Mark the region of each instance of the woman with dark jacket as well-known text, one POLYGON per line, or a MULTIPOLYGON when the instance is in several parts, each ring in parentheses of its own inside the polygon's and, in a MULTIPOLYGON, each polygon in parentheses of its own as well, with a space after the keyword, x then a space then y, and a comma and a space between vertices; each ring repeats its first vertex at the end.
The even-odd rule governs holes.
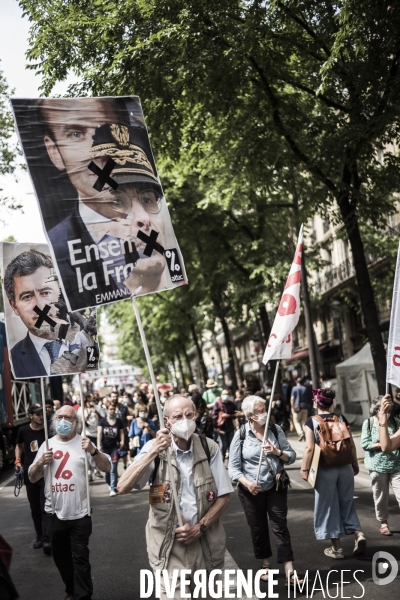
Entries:
POLYGON ((220 439, 221 451, 223 459, 224 459, 232 441, 235 432, 234 425, 234 420, 237 414, 236 406, 231 397, 228 389, 223 389, 220 399, 218 398, 213 407, 212 417, 214 422, 214 431, 220 434, 220 439))

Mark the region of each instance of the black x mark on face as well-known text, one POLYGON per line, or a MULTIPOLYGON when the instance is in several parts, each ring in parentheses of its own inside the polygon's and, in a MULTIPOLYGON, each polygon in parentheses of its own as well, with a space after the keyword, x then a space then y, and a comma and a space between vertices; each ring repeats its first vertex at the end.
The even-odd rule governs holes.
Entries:
POLYGON ((49 311, 51 310, 51 306, 46 304, 42 310, 37 306, 36 306, 32 309, 39 315, 39 319, 36 322, 35 326, 39 329, 42 325, 45 320, 50 326, 55 327, 56 327, 56 322, 48 316, 49 311))
POLYGON ((111 178, 110 174, 116 165, 115 161, 111 158, 109 158, 103 169, 102 169, 92 161, 88 166, 89 170, 98 176, 98 178, 93 186, 96 191, 101 192, 107 183, 111 188, 115 190, 118 188, 118 184, 115 180, 111 178))
POLYGON ((149 236, 142 231, 140 229, 136 237, 147 244, 143 252, 146 256, 151 257, 153 250, 155 250, 163 255, 165 250, 163 246, 162 246, 156 241, 159 233, 154 230, 151 231, 149 236))

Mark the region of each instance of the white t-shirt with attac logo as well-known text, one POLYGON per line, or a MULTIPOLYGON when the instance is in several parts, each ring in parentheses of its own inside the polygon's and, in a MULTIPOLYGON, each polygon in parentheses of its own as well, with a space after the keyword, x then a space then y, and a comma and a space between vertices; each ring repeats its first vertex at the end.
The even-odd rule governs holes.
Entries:
MULTIPOLYGON (((87 455, 89 468, 95 466, 94 458, 82 448, 80 434, 65 442, 58 440, 56 436, 49 439, 49 447, 53 452, 53 461, 51 465, 51 482, 53 493, 55 512, 58 518, 62 520, 72 520, 81 518, 88 514, 87 507, 87 494, 85 470, 85 452, 87 455)), ((49 474, 49 465, 44 465, 45 493, 46 498, 45 509, 47 513, 51 513, 50 479, 49 474)), ((40 447, 36 457, 29 470, 33 467, 46 451, 46 445, 44 442, 40 447)))

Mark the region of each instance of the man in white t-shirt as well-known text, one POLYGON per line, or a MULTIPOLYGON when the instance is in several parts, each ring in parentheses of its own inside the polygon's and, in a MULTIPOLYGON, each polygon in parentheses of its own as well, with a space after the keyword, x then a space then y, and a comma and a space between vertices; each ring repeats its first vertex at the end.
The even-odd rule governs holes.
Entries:
POLYGON ((88 513, 85 467, 85 451, 88 455, 89 465, 108 473, 111 468, 111 461, 108 456, 98 451, 95 445, 86 437, 81 437, 77 432, 79 421, 76 411, 70 406, 64 406, 56 412, 54 419, 56 435, 49 439, 49 448, 47 452, 45 443, 42 444, 33 463, 29 469, 29 479, 33 483, 44 477, 46 502, 45 509, 48 516, 49 534, 52 544, 54 561, 65 584, 66 600, 88 600, 92 597, 93 589, 88 544, 92 529, 91 517, 88 513), (53 492, 55 515, 51 514, 51 501, 50 484, 53 492))

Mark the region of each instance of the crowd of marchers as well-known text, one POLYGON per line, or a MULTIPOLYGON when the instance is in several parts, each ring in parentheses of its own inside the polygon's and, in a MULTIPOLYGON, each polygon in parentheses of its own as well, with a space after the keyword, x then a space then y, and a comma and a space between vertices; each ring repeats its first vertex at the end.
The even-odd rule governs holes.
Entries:
MULTIPOLYGON (((305 441, 300 475, 308 482, 316 449, 320 454, 315 486, 314 525, 316 539, 331 541, 323 553, 332 559, 344 559, 341 537, 354 534, 354 556, 363 556, 367 544, 354 503, 354 478, 360 470, 349 423, 336 407, 335 394, 332 389, 312 389, 299 380, 281 395, 268 396, 255 375, 249 375, 235 394, 210 379, 202 391, 195 383, 184 389, 171 391, 160 390, 160 414, 152 387, 144 382, 135 390, 116 389, 101 399, 97 393, 86 393, 83 411, 77 398, 71 395, 62 400, 46 400, 46 415, 49 431, 48 448, 45 442, 43 409, 39 403, 30 408, 30 424, 20 429, 16 457, 16 471, 23 471, 36 537, 33 547, 53 556, 65 588, 65 600, 90 600, 93 592, 88 540, 95 525, 88 507, 86 467, 89 481, 96 477, 105 478, 111 497, 147 488, 149 496, 149 516, 146 528, 147 552, 151 569, 167 571, 171 583, 176 570, 223 569, 225 554, 225 534, 221 520, 235 486, 249 527, 255 557, 260 560, 261 579, 268 582, 271 556, 270 529, 275 541, 277 562, 284 565, 286 586, 295 586, 303 580, 299 572, 294 579, 294 549, 289 530, 287 497, 290 480, 285 466, 295 463, 296 455, 287 433, 295 428, 299 439, 305 441), (271 418, 265 433, 271 401, 271 418), (124 463, 118 476, 118 461, 124 463), (179 506, 174 501, 174 485, 179 506), (84 421, 85 435, 81 435, 84 421)), ((365 451, 365 464, 370 472, 376 515, 382 536, 392 535, 388 522, 388 500, 390 483, 400 504, 400 424, 391 395, 377 397, 371 405, 371 416, 363 425, 361 443, 365 451)), ((180 598, 182 581, 178 577, 174 597, 180 598)), ((9 579, 8 598, 18 598, 9 579)), ((167 598, 166 588, 161 580, 161 599, 167 598)))

